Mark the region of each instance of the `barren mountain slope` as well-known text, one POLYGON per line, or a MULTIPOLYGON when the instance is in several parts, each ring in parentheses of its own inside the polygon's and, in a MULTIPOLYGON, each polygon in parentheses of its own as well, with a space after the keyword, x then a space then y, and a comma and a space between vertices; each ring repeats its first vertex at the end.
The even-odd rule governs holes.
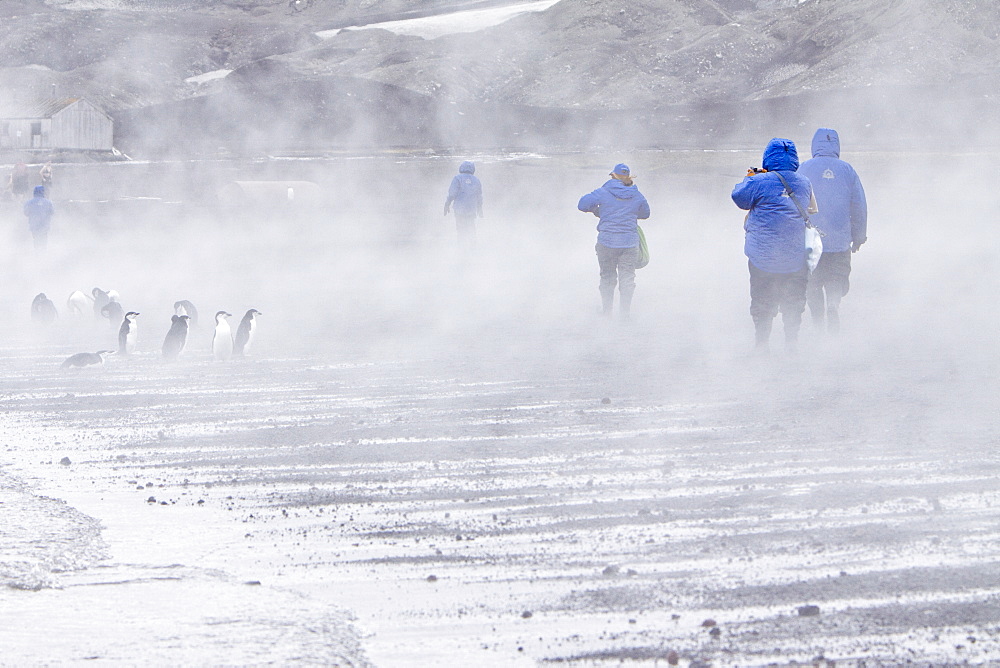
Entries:
POLYGON ((625 4, 618 0, 564 0, 543 13, 526 15, 480 33, 455 35, 427 41, 399 37, 351 54, 356 37, 341 33, 320 51, 308 51, 309 60, 320 59, 340 74, 351 73, 456 100, 472 98, 538 106, 622 109, 700 101, 758 99, 815 90, 847 88, 854 86, 940 83, 966 75, 978 75, 993 71, 1000 46, 996 35, 1000 4, 970 1, 960 2, 847 0, 838 2, 812 0, 786 9, 764 9, 736 16, 709 0, 637 0, 625 4))

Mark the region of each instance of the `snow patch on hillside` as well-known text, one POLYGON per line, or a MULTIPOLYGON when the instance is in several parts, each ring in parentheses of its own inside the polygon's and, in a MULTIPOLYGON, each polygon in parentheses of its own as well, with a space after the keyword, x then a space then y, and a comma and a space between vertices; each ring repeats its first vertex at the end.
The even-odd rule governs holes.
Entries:
MULTIPOLYGON (((535 0, 535 1, 485 9, 460 11, 446 14, 410 19, 391 21, 348 27, 342 30, 351 30, 370 28, 378 28, 402 35, 417 36, 426 39, 432 39, 446 35, 473 32, 497 25, 523 14, 543 11, 557 4, 560 0, 535 0)), ((315 33, 322 38, 331 38, 338 34, 342 29, 333 29, 315 33)))

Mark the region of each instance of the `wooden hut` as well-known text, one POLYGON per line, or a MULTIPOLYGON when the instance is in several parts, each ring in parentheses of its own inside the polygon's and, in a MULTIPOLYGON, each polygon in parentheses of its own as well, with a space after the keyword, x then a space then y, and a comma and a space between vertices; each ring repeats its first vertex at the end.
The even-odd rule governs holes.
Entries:
POLYGON ((0 149, 92 150, 97 151, 113 151, 113 121, 105 112, 83 98, 48 99, 31 107, 8 109, 0 109, 0 149))

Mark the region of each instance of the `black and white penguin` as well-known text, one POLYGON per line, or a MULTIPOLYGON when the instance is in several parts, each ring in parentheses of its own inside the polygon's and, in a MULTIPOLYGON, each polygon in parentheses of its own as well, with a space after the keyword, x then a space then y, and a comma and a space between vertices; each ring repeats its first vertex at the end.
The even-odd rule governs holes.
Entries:
POLYGON ((93 304, 93 309, 95 317, 98 318, 102 317, 102 309, 111 301, 109 293, 97 287, 92 288, 93 304))
POLYGON ((119 330, 118 340, 119 344, 118 355, 129 355, 133 353, 136 347, 137 335, 137 326, 136 319, 139 314, 138 312, 128 312, 124 317, 119 330))
POLYGON ((183 350, 186 343, 188 332, 188 321, 191 316, 183 315, 172 315, 172 324, 165 338, 162 348, 162 354, 165 359, 169 360, 173 360, 177 358, 183 350))
POLYGON ((174 303, 175 314, 179 316, 188 316, 190 320, 189 325, 196 328, 198 324, 198 312, 194 305, 189 300, 181 300, 174 303))
POLYGON ((217 311, 215 318, 216 325, 213 337, 213 355, 216 360, 227 360, 232 357, 233 349, 233 339, 231 329, 227 319, 232 315, 225 311, 217 311))
POLYGON ((257 324, 256 317, 262 314, 255 309, 250 308, 244 315, 237 329, 234 342, 234 354, 242 356, 248 352, 252 344, 257 324))
POLYGON ((94 298, 78 290, 71 293, 67 300, 67 308, 70 316, 80 318, 87 314, 94 305, 94 298))
POLYGON ((121 322, 125 315, 125 313, 121 305, 118 300, 117 294, 110 296, 110 300, 101 310, 101 315, 109 320, 110 326, 113 327, 117 326, 121 322))
POLYGON ((44 293, 39 293, 33 300, 31 308, 31 316, 33 321, 42 324, 47 325, 51 324, 57 319, 58 315, 55 305, 44 293))
POLYGON ((72 368, 81 368, 96 365, 103 365, 105 356, 114 352, 109 350, 100 350, 95 353, 83 352, 72 355, 61 364, 61 368, 65 369, 72 368))

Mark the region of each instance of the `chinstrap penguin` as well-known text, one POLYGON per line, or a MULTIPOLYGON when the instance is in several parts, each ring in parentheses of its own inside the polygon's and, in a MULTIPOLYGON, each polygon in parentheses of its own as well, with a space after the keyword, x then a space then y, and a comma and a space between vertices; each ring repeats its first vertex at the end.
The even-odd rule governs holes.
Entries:
POLYGON ((78 318, 83 317, 92 307, 94 303, 94 298, 78 290, 70 294, 67 300, 67 308, 70 315, 78 318))
POLYGON ((38 293, 32 302, 31 313, 32 320, 38 323, 47 325, 52 323, 57 319, 58 315, 56 308, 53 302, 47 298, 44 293, 38 293))
POLYGON ((193 303, 187 300, 181 300, 174 303, 175 314, 179 316, 188 316, 190 320, 189 325, 192 327, 197 327, 198 323, 198 312, 193 303))
POLYGON ((256 317, 262 314, 255 309, 251 308, 244 315, 237 329, 234 342, 234 353, 239 356, 245 355, 249 350, 252 344, 257 324, 256 317))
POLYGON ((94 287, 92 290, 93 302, 93 310, 96 319, 102 317, 102 310, 111 300, 109 292, 103 290, 98 287, 94 287))
POLYGON ((95 365, 103 365, 105 356, 114 352, 110 350, 100 350, 95 353, 83 352, 72 355, 61 364, 61 368, 66 369, 75 367, 80 368, 95 365))
POLYGON ((233 339, 231 329, 227 319, 232 315, 225 311, 218 311, 215 317, 216 325, 213 337, 213 355, 216 360, 227 360, 232 357, 233 349, 233 339))
POLYGON ((129 355, 133 353, 136 347, 137 335, 137 326, 136 319, 139 313, 129 311, 124 317, 119 330, 118 340, 119 344, 118 355, 129 355))
POLYGON ((162 348, 162 354, 164 359, 173 360, 177 358, 183 350, 186 343, 188 332, 188 321, 191 316, 183 315, 173 315, 171 320, 172 324, 165 338, 162 348))
POLYGON ((101 310, 101 315, 109 320, 109 324, 113 328, 121 322, 125 315, 124 309, 119 302, 117 296, 112 296, 109 301, 101 310))

